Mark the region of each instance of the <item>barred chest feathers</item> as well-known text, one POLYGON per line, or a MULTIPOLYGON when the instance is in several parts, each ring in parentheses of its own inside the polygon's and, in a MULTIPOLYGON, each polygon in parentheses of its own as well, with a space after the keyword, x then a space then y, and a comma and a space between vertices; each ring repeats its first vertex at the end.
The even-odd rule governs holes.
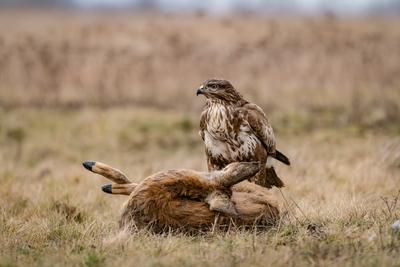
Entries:
POLYGON ((207 126, 204 132, 204 140, 206 148, 211 156, 216 158, 221 157, 228 161, 242 161, 251 155, 253 155, 255 150, 261 143, 251 131, 248 123, 239 117, 233 117, 237 116, 233 107, 222 104, 215 103, 210 105, 207 112, 207 126))

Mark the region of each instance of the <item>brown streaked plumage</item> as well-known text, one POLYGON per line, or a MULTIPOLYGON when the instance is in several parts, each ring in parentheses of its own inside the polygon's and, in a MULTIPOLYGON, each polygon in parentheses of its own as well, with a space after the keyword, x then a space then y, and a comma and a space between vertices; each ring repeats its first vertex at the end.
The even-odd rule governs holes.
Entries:
MULTIPOLYGON (((244 162, 242 163, 232 163, 222 170, 211 172, 200 172, 189 170, 171 170, 159 172, 148 177, 139 183, 131 183, 128 178, 126 184, 117 184, 107 185, 111 191, 102 189, 107 193, 131 195, 124 206, 120 222, 121 228, 140 229, 149 229, 160 234, 171 229, 189 232, 211 229, 214 223, 225 225, 233 221, 235 225, 247 227, 264 226, 274 223, 279 217, 278 206, 266 189, 246 181, 240 182, 256 174, 261 166, 257 162, 244 162), (114 186, 118 186, 118 191, 114 193, 114 186)), ((87 169, 102 175, 115 182, 115 177, 126 176, 117 170, 102 163, 86 162, 83 164, 87 169), (97 164, 102 167, 96 169, 97 164)))
POLYGON ((272 164, 272 157, 290 166, 289 159, 276 149, 276 143, 273 130, 267 119, 265 114, 262 109, 258 106, 245 100, 242 96, 232 85, 229 81, 216 79, 212 79, 204 82, 197 90, 197 95, 202 94, 207 98, 206 106, 201 115, 200 122, 200 134, 205 144, 205 148, 208 166, 209 171, 222 169, 231 162, 238 162, 257 161, 261 162, 263 166, 260 171, 253 179, 258 184, 268 188, 273 186, 282 187, 285 185, 277 175, 272 164))

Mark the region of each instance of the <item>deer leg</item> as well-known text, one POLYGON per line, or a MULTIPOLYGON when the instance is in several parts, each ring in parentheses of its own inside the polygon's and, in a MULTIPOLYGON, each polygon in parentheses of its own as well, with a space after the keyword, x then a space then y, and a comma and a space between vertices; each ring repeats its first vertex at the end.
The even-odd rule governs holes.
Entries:
POLYGON ((234 203, 231 201, 230 197, 226 192, 222 192, 218 190, 216 190, 209 194, 205 200, 205 202, 209 204, 209 209, 213 211, 217 211, 231 216, 237 216, 238 214, 235 207, 234 203))
POLYGON ((260 167, 261 167, 259 162, 235 162, 228 165, 222 170, 216 173, 215 177, 213 179, 219 186, 223 187, 228 188, 246 179, 250 178, 260 171, 260 167))
POLYGON ((251 177, 260 170, 260 164, 257 162, 238 162, 230 164, 220 171, 216 171, 211 174, 212 179, 220 189, 215 190, 208 195, 205 201, 209 204, 210 210, 220 212, 232 216, 237 216, 238 214, 234 204, 230 198, 230 194, 226 194, 230 192, 230 187, 242 181, 251 177))
POLYGON ((103 192, 111 194, 130 195, 133 190, 135 189, 138 184, 134 183, 130 183, 128 184, 109 184, 102 186, 102 188, 103 192))
POLYGON ((85 161, 87 162, 83 162, 83 166, 88 170, 95 173, 99 174, 117 184, 127 184, 131 183, 127 176, 117 169, 100 162, 90 161, 85 161))

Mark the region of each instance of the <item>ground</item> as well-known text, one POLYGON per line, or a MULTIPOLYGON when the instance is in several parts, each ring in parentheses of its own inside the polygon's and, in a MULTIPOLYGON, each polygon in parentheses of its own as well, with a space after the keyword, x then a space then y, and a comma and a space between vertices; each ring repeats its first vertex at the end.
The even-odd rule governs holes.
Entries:
POLYGON ((11 11, 0 17, 0 224, 0 266, 318 266, 400 266, 400 234, 390 227, 400 216, 400 91, 398 49, 400 33, 393 20, 342 20, 331 17, 317 19, 209 18, 202 16, 194 18, 159 16, 149 20, 147 16, 119 17, 82 17, 70 14, 55 17, 11 11), (80 164, 86 160, 102 161, 123 170, 133 181, 139 181, 157 171, 173 168, 206 169, 203 144, 198 134, 198 122, 204 99, 195 96, 195 87, 214 73, 229 78, 245 97, 263 107, 275 129, 279 149, 291 158, 292 167, 276 163, 277 171, 287 185, 281 190, 270 190, 279 203, 283 216, 278 224, 264 231, 246 231, 238 229, 189 236, 181 234, 154 235, 148 232, 130 234, 118 231, 117 222, 121 206, 128 197, 103 194, 100 188, 107 180, 85 170, 80 164), (267 25, 260 36, 254 34, 254 25, 267 25), (27 19, 13 24, 13 32, 9 29, 17 14, 27 19), (223 38, 227 38, 232 42, 225 46, 223 38))
POLYGON ((325 265, 395 266, 399 263, 400 235, 391 231, 390 226, 400 214, 398 177, 400 173, 399 160, 400 141, 396 135, 377 133, 360 133, 350 129, 326 129, 296 134, 284 133, 279 135, 280 148, 291 157, 293 164, 290 168, 278 164, 278 173, 285 179, 286 187, 281 191, 273 190, 285 215, 279 224, 264 232, 235 231, 197 236, 173 235, 157 236, 144 231, 133 235, 118 232, 117 223, 120 207, 127 197, 106 195, 99 188, 108 181, 83 169, 80 162, 90 159, 106 162, 126 172, 132 180, 137 181, 156 171, 171 168, 206 169, 202 145, 197 133, 196 114, 182 115, 173 111, 167 112, 129 108, 101 110, 92 108, 75 111, 23 109, 1 112, 1 199, 0 264, 5 266, 22 265, 55 265, 115 266, 129 263, 141 266, 215 266, 264 266, 268 264, 277 266, 314 264, 325 265))

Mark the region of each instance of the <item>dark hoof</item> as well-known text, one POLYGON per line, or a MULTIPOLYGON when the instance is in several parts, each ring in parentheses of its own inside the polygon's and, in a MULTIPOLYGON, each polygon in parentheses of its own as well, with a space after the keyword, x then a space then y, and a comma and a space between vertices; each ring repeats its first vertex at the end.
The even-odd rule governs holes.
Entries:
POLYGON ((113 185, 110 184, 102 186, 102 191, 106 193, 112 194, 112 186, 113 185))
POLYGON ((92 171, 92 167, 94 166, 96 162, 92 161, 86 161, 81 164, 85 167, 83 168, 85 168, 90 171, 92 171))

